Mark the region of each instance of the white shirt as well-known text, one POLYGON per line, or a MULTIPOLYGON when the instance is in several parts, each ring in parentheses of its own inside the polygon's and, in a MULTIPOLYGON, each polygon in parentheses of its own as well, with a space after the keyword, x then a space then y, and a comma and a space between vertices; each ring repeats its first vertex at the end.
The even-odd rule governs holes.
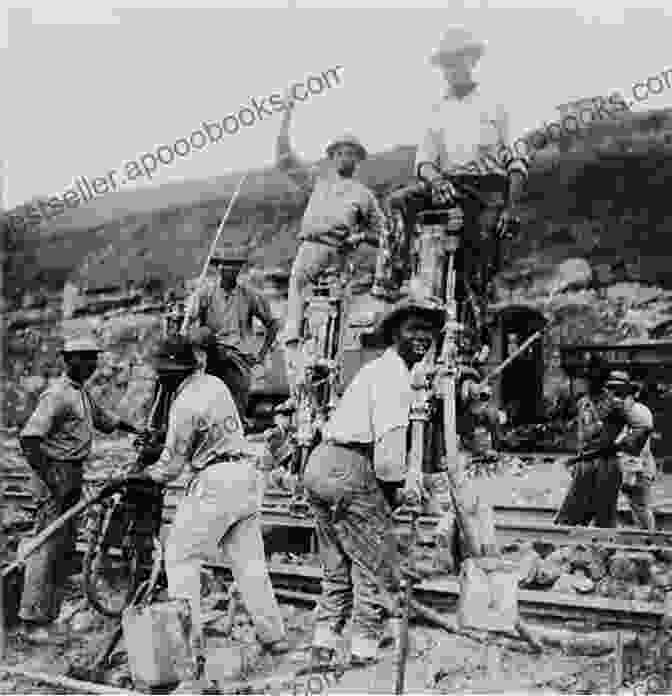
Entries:
POLYGON ((345 444, 352 443, 371 444, 375 446, 374 462, 378 479, 400 481, 406 474, 405 439, 413 396, 410 371, 395 349, 389 347, 380 357, 366 364, 353 379, 324 429, 325 440, 345 444), (393 431, 398 431, 399 443, 382 440, 393 431), (390 455, 390 449, 400 449, 401 456, 390 455))
POLYGON ((451 96, 434 105, 426 121, 426 129, 418 147, 416 158, 416 170, 419 163, 428 161, 435 162, 444 170, 454 174, 482 174, 493 173, 505 176, 514 169, 526 175, 528 163, 523 147, 519 153, 509 144, 508 121, 507 112, 502 105, 486 97, 477 86, 466 98, 460 100, 451 96))

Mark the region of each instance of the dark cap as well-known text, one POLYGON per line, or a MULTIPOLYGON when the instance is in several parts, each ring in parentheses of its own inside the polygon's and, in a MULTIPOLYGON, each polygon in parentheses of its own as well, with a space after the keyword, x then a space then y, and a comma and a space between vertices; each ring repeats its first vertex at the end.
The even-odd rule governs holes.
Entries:
POLYGON ((154 355, 153 364, 157 371, 189 371, 195 369, 199 364, 192 344, 189 340, 183 337, 178 336, 168 338, 162 341, 154 355))

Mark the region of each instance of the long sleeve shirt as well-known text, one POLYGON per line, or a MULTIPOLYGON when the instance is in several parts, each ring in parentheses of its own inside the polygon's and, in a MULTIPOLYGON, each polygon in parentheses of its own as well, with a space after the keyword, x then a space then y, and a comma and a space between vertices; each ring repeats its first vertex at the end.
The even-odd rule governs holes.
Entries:
POLYGON ((187 308, 190 326, 199 322, 212 330, 219 344, 236 347, 243 355, 250 355, 256 351, 256 339, 253 322, 254 318, 259 319, 267 331, 275 335, 277 331, 277 322, 273 316, 269 303, 261 293, 248 284, 241 281, 228 293, 219 285, 205 281, 193 295, 187 308))
POLYGON ((462 101, 450 96, 433 107, 426 120, 427 127, 416 152, 416 169, 420 162, 432 162, 448 173, 474 175, 496 174, 507 177, 513 172, 518 172, 527 178, 529 161, 525 151, 519 153, 510 145, 507 114, 503 106, 488 99, 478 87, 462 101))
POLYGON ((145 470, 148 476, 158 482, 165 482, 178 478, 188 465, 194 474, 203 469, 211 458, 219 454, 248 454, 253 451, 244 434, 239 414, 230 391, 224 382, 217 377, 198 371, 187 378, 179 387, 170 408, 166 441, 159 460, 145 470))
POLYGON ((650 437, 654 426, 653 415, 649 408, 640 402, 634 402, 630 408, 626 408, 624 414, 626 423, 616 441, 618 447, 626 456, 634 458, 642 468, 643 472, 649 477, 654 478, 656 474, 656 465, 651 448, 650 437))
POLYGON ((343 246, 354 233, 364 232, 371 243, 376 244, 386 229, 386 219, 373 192, 358 180, 350 178, 344 178, 333 172, 326 176, 320 176, 317 167, 302 163, 292 150, 287 139, 280 138, 278 142, 278 167, 287 174, 297 186, 309 199, 299 235, 299 241, 318 241, 336 246, 343 246))
POLYGON ((378 358, 366 364, 353 379, 325 427, 325 440, 345 444, 374 444, 374 467, 378 478, 383 481, 396 482, 403 480, 407 472, 406 451, 406 437, 413 396, 410 371, 396 350, 390 347, 378 358))
POLYGON ((116 415, 110 413, 98 405, 92 398, 84 386, 76 382, 64 374, 42 393, 36 408, 20 433, 20 439, 35 437, 41 438, 41 447, 45 456, 54 461, 82 462, 90 455, 92 447, 94 428, 105 433, 110 433, 117 429, 121 421, 116 415))

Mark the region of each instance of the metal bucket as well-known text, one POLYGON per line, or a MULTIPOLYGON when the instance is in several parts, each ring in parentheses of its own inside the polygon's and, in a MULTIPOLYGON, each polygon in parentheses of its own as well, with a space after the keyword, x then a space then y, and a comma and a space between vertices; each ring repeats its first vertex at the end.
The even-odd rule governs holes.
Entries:
POLYGON ((145 688, 164 687, 177 684, 182 681, 189 678, 193 662, 193 655, 190 642, 191 618, 188 601, 179 599, 142 606, 130 606, 123 612, 122 621, 124 640, 131 672, 136 687, 145 688))

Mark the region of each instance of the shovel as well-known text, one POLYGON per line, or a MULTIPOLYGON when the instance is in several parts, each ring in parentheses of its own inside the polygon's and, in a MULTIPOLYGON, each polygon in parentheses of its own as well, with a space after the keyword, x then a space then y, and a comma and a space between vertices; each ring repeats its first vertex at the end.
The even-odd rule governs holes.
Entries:
POLYGON ((16 590, 19 579, 19 573, 25 563, 26 559, 36 551, 52 536, 68 522, 82 512, 88 507, 97 502, 107 495, 107 491, 104 489, 91 498, 83 499, 50 524, 33 539, 25 544, 15 560, 5 567, 0 574, 0 659, 4 658, 6 646, 6 632, 7 624, 14 614, 12 607, 16 602, 6 603, 6 599, 11 593, 18 594, 16 590))

